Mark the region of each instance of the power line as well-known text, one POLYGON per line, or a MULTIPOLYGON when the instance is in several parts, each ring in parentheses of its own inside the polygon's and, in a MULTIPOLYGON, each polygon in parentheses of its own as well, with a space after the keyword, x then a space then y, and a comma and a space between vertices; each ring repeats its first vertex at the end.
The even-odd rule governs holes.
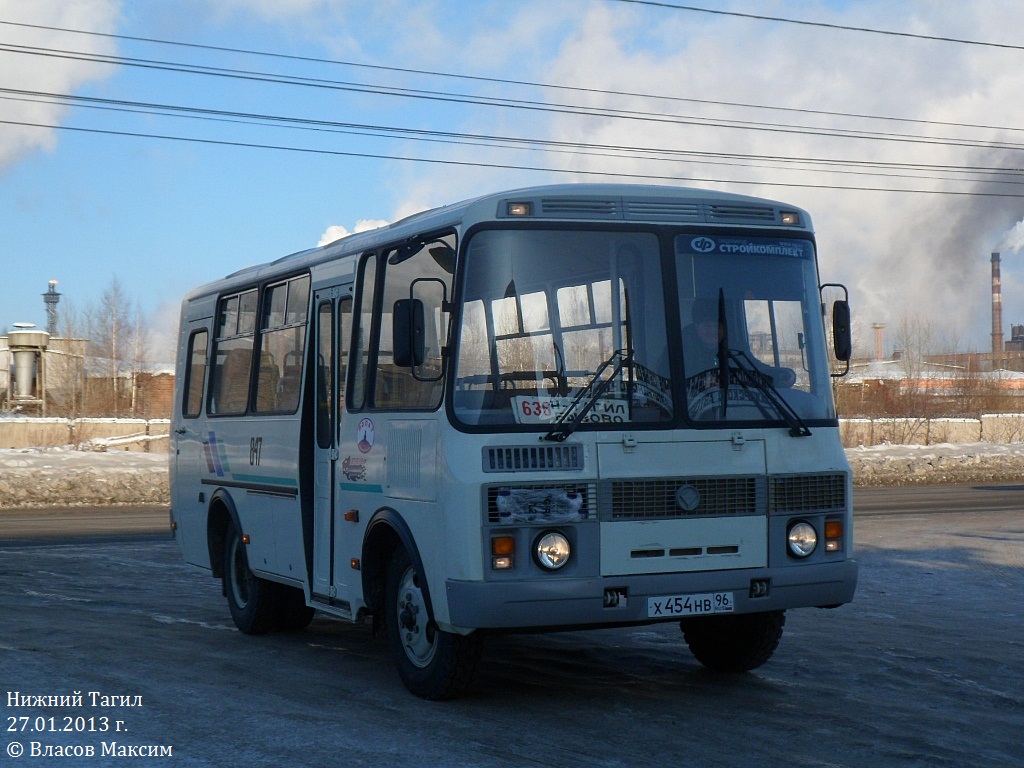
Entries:
POLYGON ((408 98, 458 104, 516 109, 543 113, 614 119, 623 119, 672 125, 760 131, 797 135, 970 148, 1024 150, 1024 144, 1001 141, 990 141, 838 128, 827 129, 798 125, 688 116, 606 107, 598 108, 575 104, 546 103, 533 100, 483 96, 453 92, 406 88, 254 71, 183 63, 8 44, 0 44, 0 51, 96 63, 113 64, 157 70, 258 82, 408 98))
POLYGON ((374 138, 401 139, 467 146, 481 146, 611 158, 656 161, 689 161, 704 165, 720 165, 745 168, 786 167, 790 170, 824 170, 844 175, 874 176, 888 178, 955 179, 957 175, 982 173, 1006 178, 984 178, 958 179, 994 184, 1014 184, 1024 181, 1024 169, 986 166, 959 166, 871 161, 840 160, 828 158, 783 156, 739 153, 721 153, 635 145, 561 141, 531 137, 473 133, 336 121, 105 98, 0 87, 0 98, 102 110, 187 118, 197 120, 234 123, 368 136, 374 138), (919 171, 938 175, 914 174, 909 171, 919 171))
MULTIPOLYGON (((222 53, 238 54, 289 61, 351 67, 377 71, 452 79, 483 83, 537 88, 596 95, 650 99, 672 102, 822 116, 962 128, 1005 131, 1024 131, 1022 127, 968 123, 815 109, 683 97, 671 95, 567 85, 538 81, 520 80, 382 65, 253 49, 213 45, 138 36, 90 31, 63 27, 0 20, 1 25, 168 46, 222 53)), ((667 7, 712 13, 760 18, 750 14, 743 14, 690 7, 668 5, 667 7)), ((771 17, 763 17, 770 20, 787 21, 771 17)))
POLYGON ((719 10, 687 5, 680 5, 654 0, 607 0, 609 1, 661 8, 756 20, 836 30, 947 43, 1012 50, 1024 51, 1024 45, 1018 45, 951 37, 882 29, 813 21, 732 11, 719 10))
POLYGON ((755 181, 688 176, 590 170, 531 165, 418 157, 390 154, 290 146, 284 145, 178 136, 174 135, 59 125, 0 119, 0 124, 122 137, 144 138, 218 146, 271 150, 322 155, 410 162, 439 165, 569 174, 597 177, 645 179, 649 181, 689 182, 828 190, 922 194, 943 196, 1024 199, 1024 193, 968 191, 855 186, 773 181, 755 181))

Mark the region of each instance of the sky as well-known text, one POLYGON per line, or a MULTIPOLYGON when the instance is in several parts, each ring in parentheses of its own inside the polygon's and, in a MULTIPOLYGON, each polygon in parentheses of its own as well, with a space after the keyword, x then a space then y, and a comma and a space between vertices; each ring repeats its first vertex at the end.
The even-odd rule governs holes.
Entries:
POLYGON ((614 0, 123 0, 0 0, 0 332, 19 322, 47 324, 41 295, 55 279, 64 310, 94 306, 115 279, 149 319, 153 360, 171 361, 181 298, 188 290, 239 269, 422 210, 499 190, 546 183, 618 181, 690 186, 763 196, 805 207, 815 220, 822 281, 848 285, 858 341, 873 350, 872 323, 887 323, 887 349, 898 344, 896 328, 909 316, 927 319, 937 339, 959 351, 987 349, 991 338, 989 253, 1002 250, 1004 327, 1024 323, 1024 63, 1024 4, 1016 0, 706 0, 646 2, 614 0))

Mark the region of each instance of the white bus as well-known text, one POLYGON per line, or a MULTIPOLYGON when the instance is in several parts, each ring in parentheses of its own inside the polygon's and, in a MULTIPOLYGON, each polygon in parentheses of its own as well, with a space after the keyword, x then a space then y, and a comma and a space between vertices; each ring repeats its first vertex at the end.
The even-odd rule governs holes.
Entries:
POLYGON ((509 191, 422 213, 389 226, 246 269, 194 291, 183 302, 172 440, 172 527, 185 559, 221 580, 233 620, 244 633, 302 629, 317 611, 352 621, 371 620, 386 635, 403 683, 426 700, 456 696, 472 682, 478 664, 481 636, 492 631, 535 631, 677 622, 694 657, 712 670, 745 671, 767 662, 781 638, 785 609, 838 606, 853 600, 858 568, 852 556, 851 473, 840 442, 830 376, 850 354, 849 307, 844 298, 831 305, 830 345, 810 217, 803 210, 773 201, 716 192, 635 185, 562 185, 509 191))

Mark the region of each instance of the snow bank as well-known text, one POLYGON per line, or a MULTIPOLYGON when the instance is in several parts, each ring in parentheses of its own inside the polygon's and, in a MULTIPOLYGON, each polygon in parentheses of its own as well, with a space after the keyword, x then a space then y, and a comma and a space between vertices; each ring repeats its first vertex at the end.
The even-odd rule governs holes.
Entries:
POLYGON ((169 504, 168 479, 168 454, 125 451, 97 452, 98 445, 90 445, 90 450, 75 450, 69 447, 40 449, 0 449, 0 508, 63 506, 133 505, 169 504))
MULTIPOLYGON (((169 504, 168 479, 168 455, 164 453, 145 453, 120 450, 102 452, 106 446, 92 443, 89 451, 64 448, 0 450, 0 508, 67 506, 169 504)), ((857 486, 876 486, 1024 481, 1024 443, 997 444, 983 443, 920 445, 886 445, 846 449, 857 486)))

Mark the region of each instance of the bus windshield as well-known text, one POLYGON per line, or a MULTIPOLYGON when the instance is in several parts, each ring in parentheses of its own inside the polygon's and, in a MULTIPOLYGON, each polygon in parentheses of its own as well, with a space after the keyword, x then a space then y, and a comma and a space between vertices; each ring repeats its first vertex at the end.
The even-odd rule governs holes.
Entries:
POLYGON ((813 249, 810 241, 772 238, 701 236, 689 234, 675 238, 688 416, 698 422, 745 421, 793 421, 835 418, 813 249))
POLYGON ((658 424, 682 417, 698 426, 742 422, 781 424, 805 435, 805 422, 835 419, 813 247, 809 240, 758 237, 679 234, 673 240, 679 300, 678 312, 666 312, 659 240, 655 233, 629 231, 490 229, 473 234, 467 249, 453 401, 456 420, 468 426, 517 426, 545 430, 552 439, 563 439, 581 424, 658 424), (681 350, 668 343, 674 323, 683 341, 681 350), (686 374, 682 381, 672 381, 672 365, 686 374))
POLYGON ((553 425, 560 422, 609 423, 662 422, 674 415, 658 237, 652 233, 595 231, 494 230, 477 232, 468 244, 453 401, 456 418, 466 425, 553 425))

